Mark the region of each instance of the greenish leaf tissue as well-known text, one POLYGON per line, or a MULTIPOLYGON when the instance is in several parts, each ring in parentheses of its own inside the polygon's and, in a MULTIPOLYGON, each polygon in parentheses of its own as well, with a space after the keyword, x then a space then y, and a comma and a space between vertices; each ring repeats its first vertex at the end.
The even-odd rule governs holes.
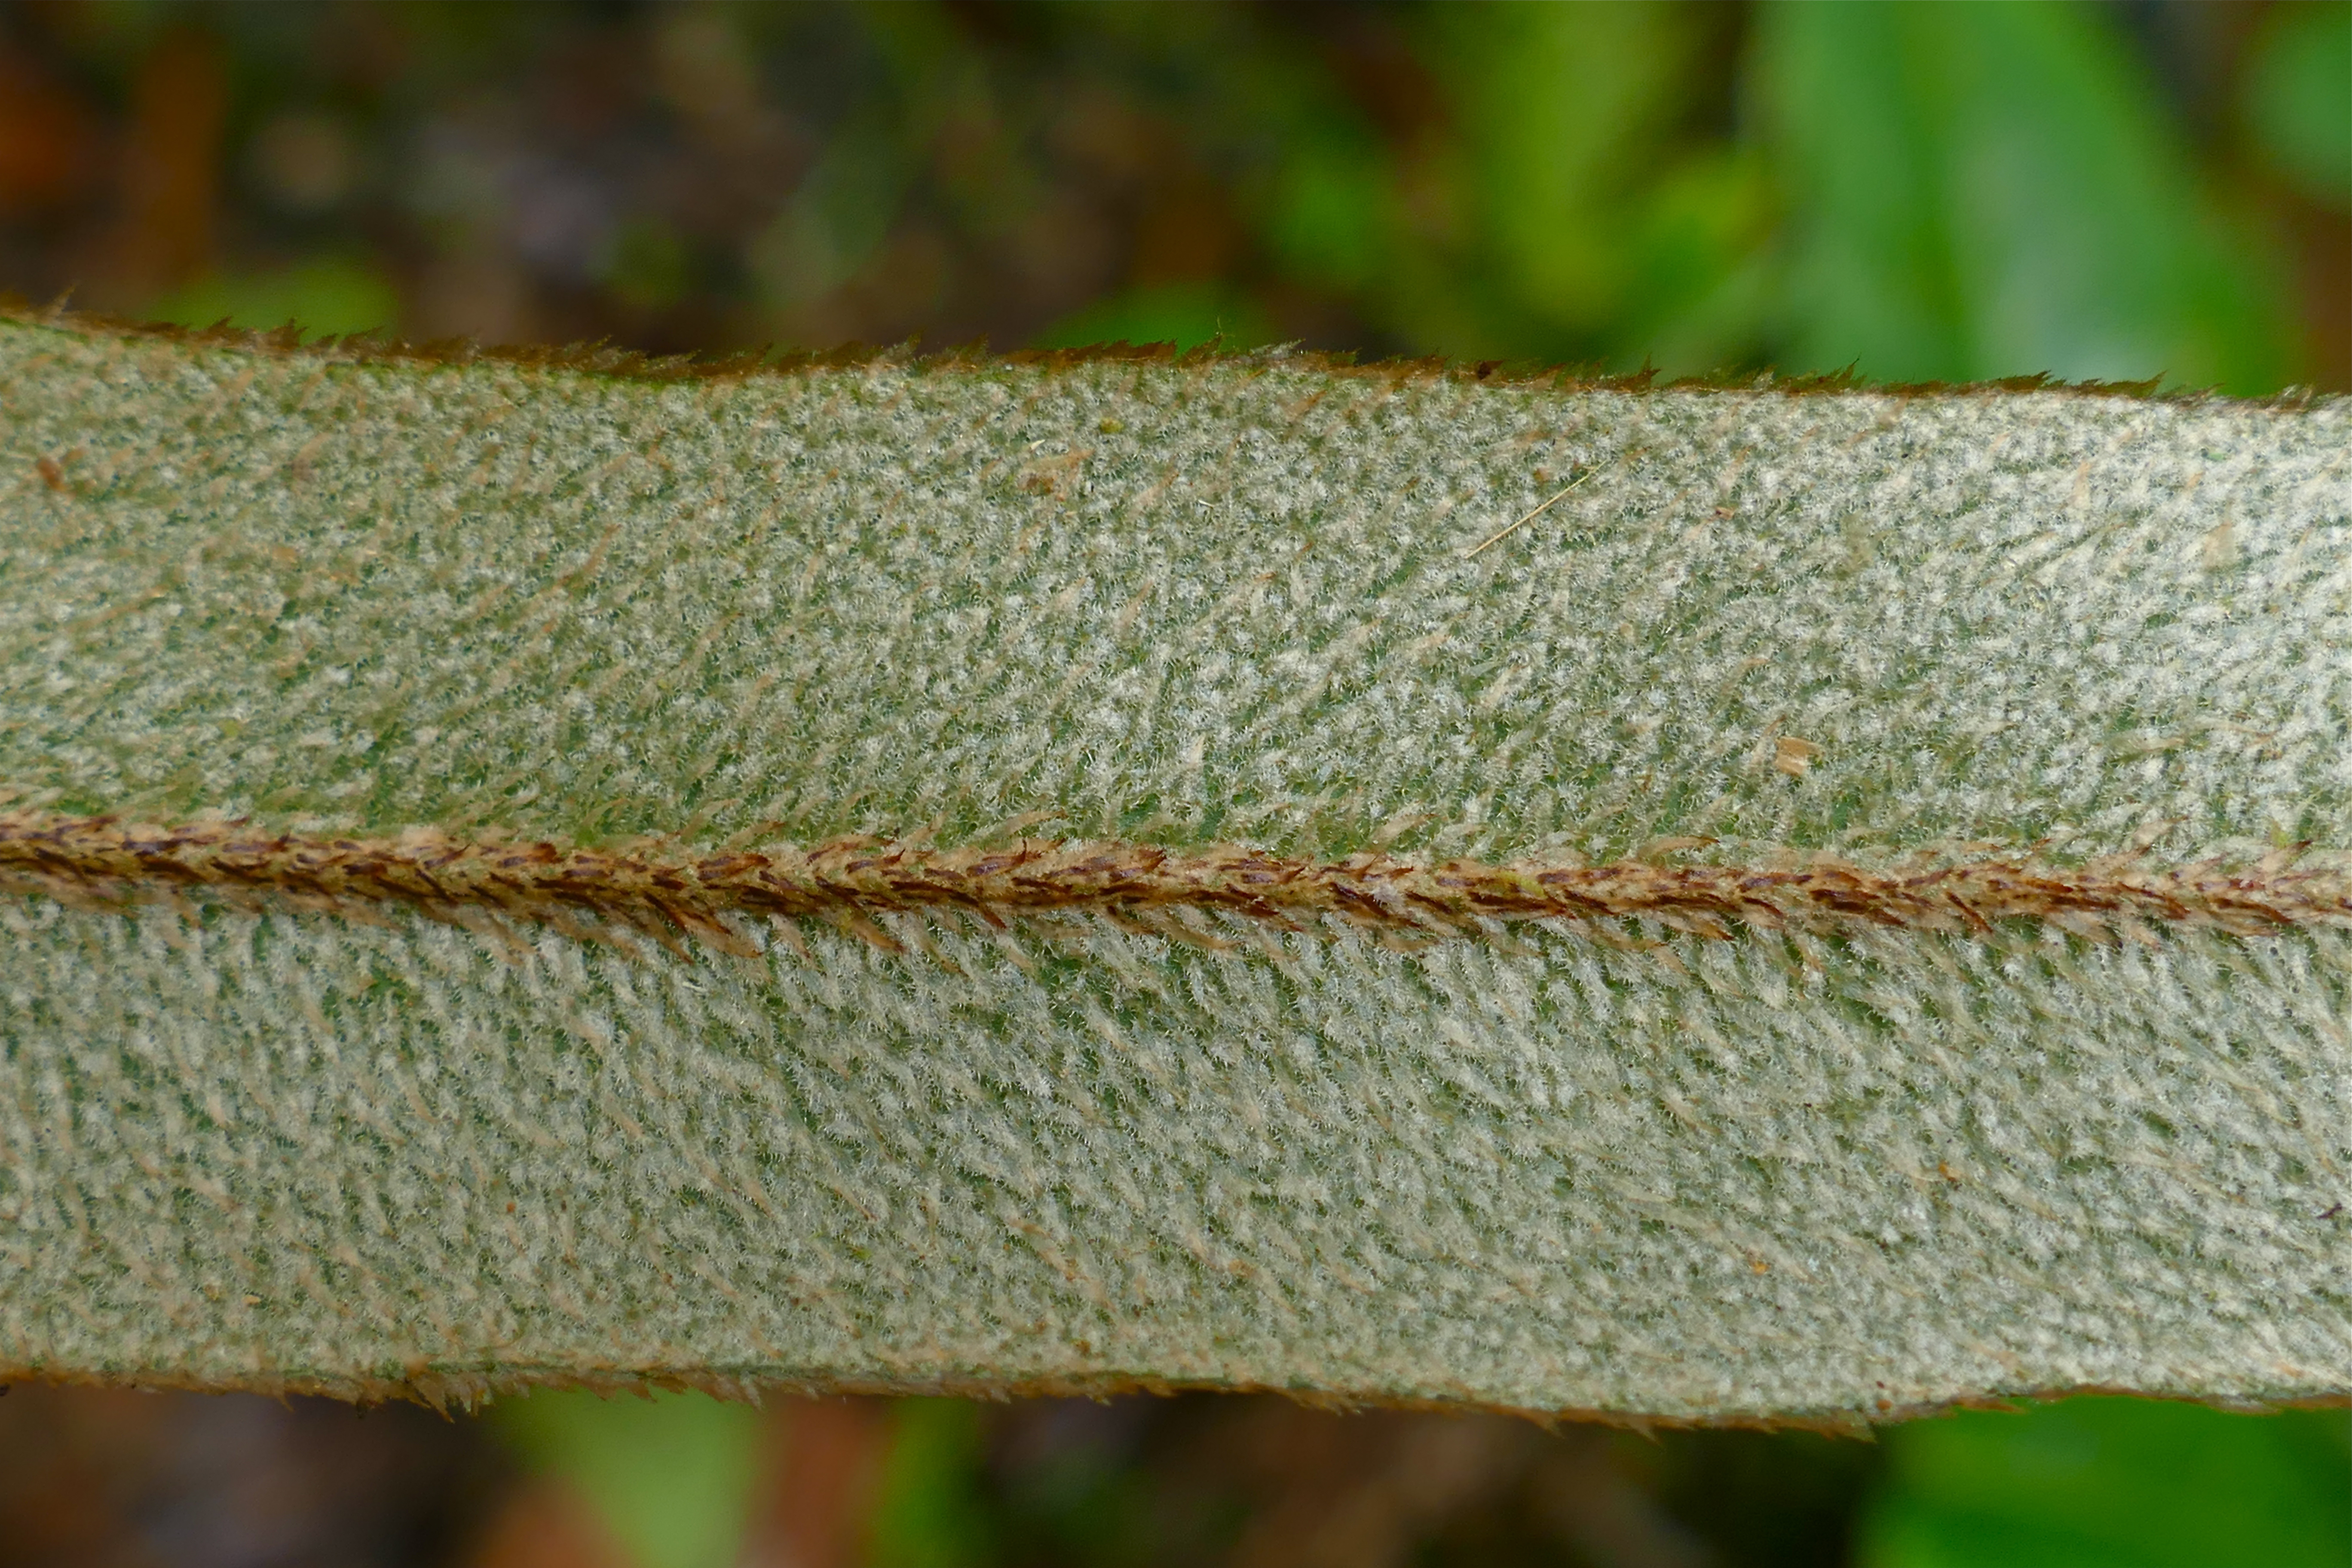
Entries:
POLYGON ((1641 1420, 1850 1423, 1964 1402, 2097 1387, 2245 1405, 2343 1398, 2352 1373, 2352 401, 2154 397, 2122 388, 1606 384, 1265 354, 850 360, 714 369, 176 335, 20 312, 0 342, 0 1377, 470 1401, 534 1383, 1010 1393, 1198 1387, 1641 1420))

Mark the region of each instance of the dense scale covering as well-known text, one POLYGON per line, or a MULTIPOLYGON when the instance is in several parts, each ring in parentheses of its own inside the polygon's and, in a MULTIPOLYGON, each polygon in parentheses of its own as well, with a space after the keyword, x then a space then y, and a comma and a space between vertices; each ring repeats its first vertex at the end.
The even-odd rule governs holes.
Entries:
MULTIPOLYGON (((702 856, 860 834, 951 847, 1033 836, 1298 858, 1795 864, 1817 850, 1866 870, 1925 854, 2175 867, 2352 847, 2352 407, 2003 393, 1638 391, 1244 360, 844 365, 701 380, 275 352, 22 321, 0 331, 0 782, 16 810, 382 838, 408 830, 628 852, 639 834, 702 856)), ((1399 950, 1376 931, 1202 916, 1213 946, 1082 914, 996 931, 882 911, 888 945, 823 924, 676 950, 426 921, 409 908, 89 907, 26 892, 0 909, 0 1368, 51 1376, 448 1393, 544 1377, 981 1387, 1189 1383, 1675 1418, 1820 1417, 2088 1384, 2246 1400, 2352 1391, 2352 1060, 2345 937, 2323 926, 2256 935, 2189 924, 2128 942, 2063 931, 1583 931, 1537 922, 1399 950)))

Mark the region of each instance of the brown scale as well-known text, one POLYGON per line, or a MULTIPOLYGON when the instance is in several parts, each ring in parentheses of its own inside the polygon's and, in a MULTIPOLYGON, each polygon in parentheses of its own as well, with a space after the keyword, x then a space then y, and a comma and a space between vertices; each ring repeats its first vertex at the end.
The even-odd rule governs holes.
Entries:
POLYGON ((859 838, 701 858, 562 847, 549 843, 456 842, 428 829, 382 839, 261 834, 235 821, 165 826, 18 810, 0 812, 0 877, 15 887, 78 903, 117 904, 204 889, 238 900, 275 897, 364 918, 384 904, 404 905, 444 920, 538 920, 579 933, 579 916, 674 943, 682 933, 740 949, 734 917, 827 920, 894 947, 870 917, 908 910, 961 911, 1001 929, 1013 918, 1094 911, 1123 921, 1215 910, 1294 931, 1328 918, 1404 935, 1480 937, 1499 922, 1558 920, 1586 927, 1633 919, 1720 939, 1748 930, 1889 928, 1994 937, 2001 922, 2042 922, 2087 938, 2153 940, 2150 928, 2189 925, 2248 935, 2301 925, 2352 922, 2352 874, 2274 855, 2253 866, 2161 866, 2115 858, 2071 868, 1998 856, 1879 872, 1824 856, 1785 866, 1419 862, 1371 853, 1324 863, 1226 846, 1183 853, 1149 845, 1097 841, 941 849, 859 838))

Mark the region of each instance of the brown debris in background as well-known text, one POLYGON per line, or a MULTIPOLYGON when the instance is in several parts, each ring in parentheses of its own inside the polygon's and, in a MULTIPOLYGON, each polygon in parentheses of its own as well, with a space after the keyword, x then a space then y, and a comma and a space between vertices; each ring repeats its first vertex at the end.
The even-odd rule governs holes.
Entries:
MULTIPOLYGON (((974 1539, 957 1561, 1036 1566, 1118 1563, 1135 1568, 1459 1568, 1570 1563, 1623 1568, 1805 1568, 1842 1561, 1856 1498, 1879 1462, 1871 1444, 1741 1432, 1667 1432, 1655 1440, 1580 1426, 1552 1432, 1498 1416, 1312 1410, 1270 1395, 1033 1400, 979 1411, 974 1539)), ((268 1563, 371 1568, 640 1568, 572 1483, 529 1474, 511 1461, 483 1422, 403 1406, 357 1411, 325 1400, 16 1386, 0 1400, 0 1562, 11 1568, 260 1568, 268 1563)), ((900 1408, 880 1399, 773 1400, 764 1458, 739 1568, 851 1568, 877 1562, 876 1531, 900 1408)))
POLYGON ((592 1504, 577 1489, 555 1479, 539 1479, 518 1484, 509 1491, 459 1562, 462 1568, 641 1568, 597 1516, 592 1504))
POLYGON ((220 47, 209 35, 190 28, 170 31, 142 62, 133 81, 131 110, 122 151, 122 204, 109 275, 92 289, 99 302, 142 302, 197 275, 213 260, 228 98, 226 65, 220 47))
POLYGON ((1624 1568, 1810 1568, 1843 1561, 1856 1497, 1879 1463, 1873 1445, 1820 1437, 1742 1432, 1671 1432, 1654 1438, 1577 1426, 1549 1431, 1522 1421, 1488 1415, 1309 1409, 1276 1397, 1192 1394, 1171 1399, 1042 1400, 1001 1410, 987 1427, 991 1494, 1008 1534, 995 1561, 1304 1568, 1484 1568, 1492 1564, 1574 1563, 1624 1568), (1054 1532, 1057 1515, 1095 1521, 1086 1552, 1067 1551, 1054 1532))
POLYGON ((868 1397, 779 1399, 770 1405, 762 1468, 742 1561, 745 1568, 854 1568, 868 1560, 866 1536, 892 1436, 887 1402, 868 1397))
POLYGON ((70 205, 84 196, 100 159, 100 126, 97 118, 80 98, 28 57, 0 46, 0 217, 20 218, 70 205))
POLYGON ((338 1568, 394 1568, 449 1561, 475 1533, 511 1470, 485 1432, 407 1405, 362 1410, 330 1401, 16 1385, 0 1402, 0 1561, 13 1568, 256 1568, 262 1564, 331 1564, 338 1568))

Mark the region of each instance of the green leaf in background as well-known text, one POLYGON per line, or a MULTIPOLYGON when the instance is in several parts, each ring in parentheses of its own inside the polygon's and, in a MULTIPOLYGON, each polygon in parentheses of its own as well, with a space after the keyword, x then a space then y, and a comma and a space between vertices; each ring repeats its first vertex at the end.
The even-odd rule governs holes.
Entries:
POLYGON ((1641 360, 1676 375, 1735 370, 1769 361, 1766 341, 1778 281, 1769 247, 1774 212, 1768 166, 1753 146, 1728 145, 1697 151, 1663 175, 1647 194, 1628 240, 1637 261, 1624 303, 1624 322, 1612 336, 1612 359, 1623 369, 1641 360))
POLYGON ((756 1410, 697 1394, 663 1394, 649 1398, 542 1392, 495 1405, 491 1417, 529 1465, 574 1487, 640 1568, 730 1568, 744 1535, 756 1467, 761 1421, 756 1410))
POLYGON ((1656 4, 1445 8, 1437 12, 1437 62, 1460 126, 1463 193, 1474 213, 1484 273, 1515 307, 1554 336, 1588 336, 1617 318, 1633 280, 1633 256, 1621 239, 1635 195, 1654 183, 1651 158, 1687 90, 1695 12, 1656 4))
POLYGON ((1696 134, 1691 120, 1704 91, 1700 63, 1709 42, 1707 15, 1689 6, 1643 3, 1605 5, 1459 5, 1432 11, 1421 47, 1444 107, 1417 141, 1393 150, 1385 172, 1308 139, 1284 189, 1296 201, 1267 222, 1276 255, 1318 281, 1352 287, 1362 309, 1415 348, 1458 356, 1600 361, 1630 370, 1648 359, 1677 371, 1713 370, 1761 359, 1767 301, 1762 268, 1772 216, 1764 167, 1748 148, 1696 134), (1389 244, 1376 254, 1364 237, 1384 224, 1389 244))
POLYGON ((637 217, 619 227, 604 279, 618 297, 639 309, 656 310, 674 305, 689 295, 693 281, 693 258, 684 238, 674 226, 654 217, 637 217))
POLYGON ((893 119, 877 114, 858 118, 836 132, 791 200, 753 247, 751 264, 777 300, 793 304, 815 300, 850 281, 883 250, 913 172, 901 132, 893 119))
MULTIPOLYGON (((751 246, 747 260, 772 300, 787 310, 820 304, 827 295, 862 279, 891 296, 901 310, 920 305, 922 267, 890 267, 894 242, 912 238, 896 228, 922 173, 925 152, 971 86, 972 62, 958 47, 954 31, 936 6, 849 7, 858 41, 866 91, 831 132, 781 210, 751 246)), ((822 310, 803 324, 819 334, 828 331, 822 310)), ((962 150, 968 161, 979 148, 968 137, 962 150)))
POLYGON ((1352 292, 1369 290, 1381 282, 1391 237, 1394 195, 1383 152, 1369 130, 1353 117, 1336 111, 1307 115, 1285 137, 1279 163, 1256 195, 1255 214, 1276 260, 1308 283, 1352 292))
POLYGON ((1123 342, 1137 344, 1168 342, 1187 350, 1217 341, 1231 349, 1256 346, 1271 341, 1275 333, 1263 310, 1245 296, 1213 283, 1176 282, 1136 287, 1066 318, 1035 339, 1036 347, 1072 347, 1123 342))
POLYGON ((974 1568, 995 1560, 990 1519, 978 1483, 984 1446, 978 1407, 970 1402, 938 1398, 899 1400, 893 1408, 893 1434, 873 1514, 869 1559, 876 1568, 974 1568))
POLYGON ((2352 1548, 2352 1432, 2343 1411, 2306 1411, 2252 1417, 2193 1405, 2084 1396, 2022 1413, 1969 1412, 1890 1430, 1886 1482, 1863 1521, 1856 1561, 1866 1568, 2210 1568, 2228 1563, 2268 1568, 2341 1568, 2352 1548))
POLYGON ((2244 120, 2260 151, 2305 196, 2338 208, 2352 207, 2352 3, 2300 1, 2272 5, 2250 48, 2245 73, 2244 120))
POLYGON ((225 321, 236 328, 268 331, 293 323, 308 337, 366 332, 391 327, 400 319, 400 300, 388 278, 364 262, 330 256, 274 271, 209 275, 155 302, 147 313, 152 320, 199 327, 225 321))
POLYGON ((1823 370, 1852 363, 1882 379, 1984 378, 2042 370, 2070 379, 2154 377, 2237 392, 2269 392, 2289 374, 2278 286, 2228 234, 2135 62, 2096 12, 2061 5, 1859 6, 1804 2, 1758 9, 1752 87, 1790 203, 1787 370, 1823 370))

